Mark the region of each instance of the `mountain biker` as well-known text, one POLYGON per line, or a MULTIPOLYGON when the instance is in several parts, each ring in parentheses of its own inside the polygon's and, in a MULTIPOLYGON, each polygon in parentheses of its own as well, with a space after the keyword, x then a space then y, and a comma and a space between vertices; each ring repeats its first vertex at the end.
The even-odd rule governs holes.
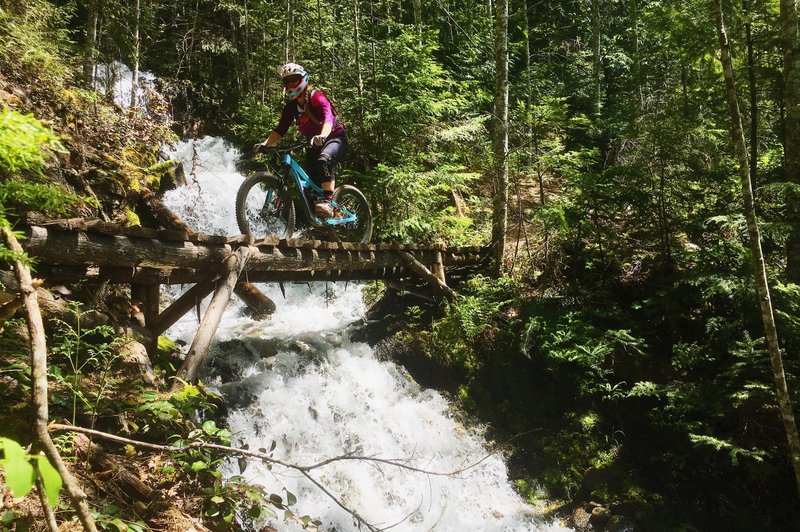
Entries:
POLYGON ((318 217, 329 218, 334 214, 330 204, 335 186, 335 165, 346 153, 348 146, 348 139, 344 126, 338 117, 332 104, 322 91, 312 89, 309 83, 310 77, 303 67, 295 63, 286 63, 280 71, 284 90, 288 100, 284 106, 278 124, 265 141, 261 145, 267 147, 276 146, 293 121, 297 124, 298 129, 309 141, 305 168, 309 176, 323 191, 323 199, 315 205, 315 213, 318 217))

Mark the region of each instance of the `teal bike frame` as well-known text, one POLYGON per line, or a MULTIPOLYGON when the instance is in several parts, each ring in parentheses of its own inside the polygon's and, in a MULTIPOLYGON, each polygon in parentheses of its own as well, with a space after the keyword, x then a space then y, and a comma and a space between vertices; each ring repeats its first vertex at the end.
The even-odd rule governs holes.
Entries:
MULTIPOLYGON (((302 201, 303 210, 309 220, 314 224, 318 226, 330 225, 332 226, 356 222, 357 216, 345 208, 332 201, 331 205, 334 211, 336 217, 322 220, 315 215, 306 192, 308 189, 321 198, 323 192, 321 188, 314 183, 305 171, 291 155, 290 152, 295 149, 304 147, 306 143, 300 143, 287 148, 278 149, 274 148, 267 149, 274 149, 279 158, 280 163, 287 168, 294 181, 302 201)), ((267 202, 271 201, 271 198, 267 198, 267 202)))

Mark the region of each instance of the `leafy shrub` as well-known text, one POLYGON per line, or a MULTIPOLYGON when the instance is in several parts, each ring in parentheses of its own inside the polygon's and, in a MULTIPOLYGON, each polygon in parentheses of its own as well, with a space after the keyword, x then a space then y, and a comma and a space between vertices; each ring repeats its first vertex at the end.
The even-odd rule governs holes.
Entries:
POLYGON ((10 65, 19 60, 22 66, 41 79, 52 81, 59 81, 68 77, 73 69, 67 63, 63 54, 72 47, 66 22, 74 13, 75 3, 67 2, 60 6, 41 0, 27 0, 26 5, 17 9, 13 17, 0 7, 0 34, 4 35, 0 42, 0 57, 10 65))
POLYGON ((41 124, 32 114, 24 115, 4 106, 0 114, 0 177, 7 178, 26 170, 31 170, 39 174, 46 162, 44 149, 64 151, 55 133, 41 124))
MULTIPOLYGON (((4 106, 0 115, 0 226, 9 224, 8 217, 13 207, 30 208, 53 212, 65 212, 67 208, 77 202, 78 198, 54 185, 32 182, 20 179, 26 176, 39 177, 46 163, 45 150, 63 150, 55 133, 47 128, 31 115, 23 115, 4 106)), ((0 243, 0 260, 9 262, 16 261, 28 262, 25 255, 11 252, 5 245, 0 243)), ((16 237, 21 239, 21 234, 17 233, 16 237)))
POLYGON ((391 168, 381 164, 369 176, 365 176, 363 185, 359 184, 369 199, 380 202, 380 208, 373 213, 379 230, 379 239, 400 242, 445 242, 455 245, 466 245, 484 241, 489 234, 490 205, 471 193, 480 175, 454 166, 445 166, 427 171, 414 167, 391 168))

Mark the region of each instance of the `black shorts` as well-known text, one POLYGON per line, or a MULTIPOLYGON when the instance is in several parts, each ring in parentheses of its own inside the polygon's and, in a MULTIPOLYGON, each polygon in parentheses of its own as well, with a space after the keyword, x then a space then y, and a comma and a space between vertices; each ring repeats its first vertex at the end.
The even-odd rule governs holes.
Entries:
POLYGON ((336 173, 335 169, 337 162, 341 160, 347 153, 349 145, 348 139, 346 133, 336 137, 326 139, 326 142, 321 147, 312 147, 308 149, 306 159, 306 170, 310 178, 318 185, 331 180, 335 179, 336 173), (329 169, 329 174, 325 175, 323 171, 323 165, 327 165, 329 169))

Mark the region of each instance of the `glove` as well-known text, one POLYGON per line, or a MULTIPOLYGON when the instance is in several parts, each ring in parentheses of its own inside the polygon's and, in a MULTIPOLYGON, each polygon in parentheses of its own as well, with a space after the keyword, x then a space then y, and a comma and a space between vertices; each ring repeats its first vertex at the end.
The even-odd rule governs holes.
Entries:
POLYGON ((326 139, 326 137, 322 135, 316 135, 311 138, 310 143, 311 146, 321 146, 325 143, 326 139))

